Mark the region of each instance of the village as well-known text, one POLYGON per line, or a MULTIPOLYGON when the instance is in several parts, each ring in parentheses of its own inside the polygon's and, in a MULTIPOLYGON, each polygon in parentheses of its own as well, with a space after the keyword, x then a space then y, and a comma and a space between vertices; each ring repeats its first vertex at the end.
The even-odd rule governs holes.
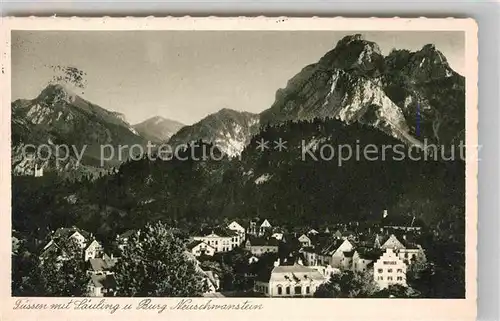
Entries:
MULTIPOLYGON (((290 232, 276 225, 274 227, 269 219, 255 219, 244 222, 232 221, 228 224, 211 228, 204 228, 188 236, 185 243, 185 254, 194 261, 198 272, 202 274, 208 289, 204 295, 208 297, 239 296, 284 297, 312 297, 320 285, 328 281, 331 276, 344 271, 367 272, 373 274, 373 281, 381 290, 391 285, 407 286, 407 271, 411 266, 426 263, 425 249, 414 241, 421 232, 421 227, 414 224, 414 220, 396 224, 390 220, 386 209, 381 216, 380 223, 361 227, 359 222, 312 228, 297 228, 290 232), (221 281, 220 271, 205 262, 217 263, 218 257, 239 253, 245 256, 245 267, 239 267, 242 273, 239 277, 241 284, 236 292, 232 285, 228 286, 221 281)), ((76 227, 66 227, 58 229, 52 233, 40 252, 40 260, 49 257, 49 253, 57 252, 64 256, 65 243, 72 241, 79 245, 83 254, 81 259, 86 263, 89 280, 88 297, 113 296, 118 286, 112 267, 120 260, 120 251, 126 247, 129 237, 141 231, 129 230, 116 236, 115 246, 118 250, 107 249, 93 234, 76 227)))

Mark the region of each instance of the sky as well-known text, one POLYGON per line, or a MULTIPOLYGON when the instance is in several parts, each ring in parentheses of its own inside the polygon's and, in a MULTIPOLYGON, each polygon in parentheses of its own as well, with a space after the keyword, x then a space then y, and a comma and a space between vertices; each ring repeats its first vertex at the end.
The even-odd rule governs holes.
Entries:
POLYGON ((325 53, 334 48, 338 40, 349 34, 362 33, 365 39, 376 42, 385 56, 394 48, 415 51, 430 43, 443 53, 454 70, 462 74, 465 67, 465 40, 463 32, 409 31, 394 32, 332 31, 12 31, 12 99, 34 99, 53 77, 54 73, 50 66, 74 66, 86 73, 86 87, 83 91, 82 97, 106 109, 123 113, 130 123, 134 124, 158 115, 190 125, 223 108, 227 108, 258 113, 270 107, 274 101, 277 89, 285 87, 288 80, 307 65, 318 61, 325 53))

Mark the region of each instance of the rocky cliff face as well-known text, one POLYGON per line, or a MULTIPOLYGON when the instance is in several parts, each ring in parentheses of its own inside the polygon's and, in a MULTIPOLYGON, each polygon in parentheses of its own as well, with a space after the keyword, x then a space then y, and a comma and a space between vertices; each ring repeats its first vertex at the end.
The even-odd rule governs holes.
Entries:
POLYGON ((259 116, 248 112, 241 112, 229 109, 223 109, 218 112, 208 116, 192 126, 186 126, 180 129, 168 142, 173 146, 177 146, 180 144, 185 144, 200 140, 215 145, 223 152, 231 157, 239 155, 244 148, 249 142, 253 134, 257 133, 259 126, 259 116))
POLYGON ((358 122, 375 127, 409 144, 422 145, 423 138, 428 138, 434 142, 439 141, 441 136, 446 137, 444 143, 450 143, 450 137, 454 137, 463 131, 463 120, 465 91, 463 78, 451 69, 442 53, 436 50, 433 45, 426 45, 419 51, 396 50, 384 58, 377 44, 363 39, 359 34, 341 39, 335 48, 323 56, 317 63, 307 66, 290 80, 286 87, 277 91, 276 99, 271 108, 261 113, 261 123, 271 125, 290 120, 310 120, 316 118, 335 118, 347 123, 358 122), (449 101, 450 107, 444 107, 442 101, 449 101), (453 126, 441 127, 444 122, 453 126), (441 82, 444 86, 437 85, 441 82))
MULTIPOLYGON (((33 171, 34 159, 27 160, 19 153, 25 144, 32 144, 38 147, 42 143, 55 154, 55 145, 62 144, 67 145, 70 149, 84 150, 84 164, 93 167, 98 167, 101 159, 100 150, 101 145, 109 144, 116 152, 114 157, 107 165, 119 164, 119 159, 125 160, 128 156, 124 150, 122 157, 118 157, 117 149, 119 145, 145 144, 145 139, 141 137, 129 123, 125 121, 123 115, 109 111, 86 100, 60 85, 49 85, 34 100, 18 100, 12 103, 12 130, 13 174, 28 174, 33 171)), ((70 155, 67 163, 56 168, 51 165, 50 159, 39 164, 47 170, 64 171, 74 170, 75 162, 74 155, 70 155)))

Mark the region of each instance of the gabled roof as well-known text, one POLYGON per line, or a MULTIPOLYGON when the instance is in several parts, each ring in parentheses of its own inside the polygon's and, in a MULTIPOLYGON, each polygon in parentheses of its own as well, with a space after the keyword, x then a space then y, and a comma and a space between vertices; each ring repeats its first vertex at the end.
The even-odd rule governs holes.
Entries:
POLYGON ((382 255, 383 251, 379 249, 370 248, 368 247, 360 247, 355 250, 360 258, 360 259, 369 260, 375 261, 376 260, 382 255))
POLYGON ((206 247, 214 248, 213 247, 206 243, 200 240, 195 240, 190 242, 185 246, 190 250, 191 250, 197 246, 201 244, 205 244, 206 247))
POLYGON ((55 232, 54 231, 53 238, 66 239, 68 238, 76 232, 80 233, 81 235, 87 239, 89 239, 91 235, 90 233, 76 227, 72 227, 70 228, 58 228, 55 232))
POLYGON ((347 242, 345 240, 337 239, 333 240, 332 240, 326 244, 327 245, 320 249, 320 254, 325 255, 331 255, 345 242, 347 242))
POLYGON ((91 241, 93 242, 89 242, 85 248, 86 251, 92 244, 96 242, 99 246, 101 246, 99 242, 98 241, 94 239, 94 240, 91 241))
POLYGON ((272 225, 268 219, 262 218, 255 218, 250 221, 250 223, 251 223, 255 224, 258 228, 259 227, 266 221, 270 224, 268 225, 272 225))
POLYGON ((240 228, 244 229, 244 227, 239 223, 235 220, 234 220, 230 222, 227 227, 229 228, 229 226, 234 224, 237 225, 238 228, 240 228))

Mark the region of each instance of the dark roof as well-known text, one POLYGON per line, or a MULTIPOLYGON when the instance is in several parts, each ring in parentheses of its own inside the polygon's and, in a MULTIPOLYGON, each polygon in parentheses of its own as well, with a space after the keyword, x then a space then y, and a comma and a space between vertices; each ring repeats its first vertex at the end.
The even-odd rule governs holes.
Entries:
POLYGON ((213 233, 219 236, 224 237, 229 237, 238 236, 237 232, 236 232, 225 227, 216 227, 212 228, 204 228, 196 234, 198 235, 196 236, 207 236, 213 233))
POLYGON ((250 245, 253 246, 278 246, 279 242, 279 241, 274 238, 270 238, 254 237, 250 236, 247 241, 248 242, 250 242, 250 245))
POLYGON ((91 235, 90 233, 76 227, 72 227, 70 228, 58 228, 54 233, 53 238, 56 238, 65 239, 71 236, 73 233, 78 232, 82 235, 87 239, 89 239, 91 235))
POLYGON ((313 247, 304 247, 300 250, 302 250, 302 252, 313 253, 315 253, 315 248, 313 247))
POLYGON ((376 260, 382 255, 382 251, 380 249, 376 249, 367 247, 361 247, 356 249, 360 258, 362 259, 375 261, 376 260))
POLYGON ((205 242, 199 240, 195 240, 190 242, 186 245, 186 248, 190 249, 190 250, 197 246, 198 245, 205 242))
POLYGON ((334 253, 340 246, 340 245, 346 241, 339 239, 333 239, 335 240, 330 240, 326 245, 321 248, 320 248, 318 253, 324 255, 330 255, 334 253))
POLYGON ((391 235, 394 235, 399 242, 407 249, 418 249, 420 248, 415 239, 410 235, 402 233, 399 233, 395 232, 397 233, 392 233, 389 235, 385 235, 381 237, 380 244, 382 245, 389 239, 391 235), (406 240, 405 238, 406 235, 406 240))
POLYGON ((355 251, 344 251, 343 253, 345 257, 352 257, 355 251))

